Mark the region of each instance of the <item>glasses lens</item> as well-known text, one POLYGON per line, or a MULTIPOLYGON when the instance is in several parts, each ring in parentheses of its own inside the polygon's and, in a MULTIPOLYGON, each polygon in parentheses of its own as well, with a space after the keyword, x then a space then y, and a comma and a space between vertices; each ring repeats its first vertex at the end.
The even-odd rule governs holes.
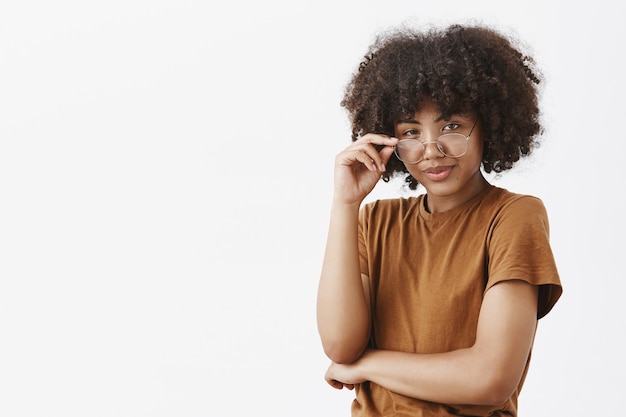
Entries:
POLYGON ((445 134, 439 137, 437 142, 439 148, 445 156, 452 157, 458 157, 463 156, 466 152, 468 148, 468 141, 467 137, 461 134, 455 133, 451 133, 449 134, 445 134))
POLYGON ((399 141, 395 148, 395 152, 397 157, 402 161, 410 164, 419 162, 423 158, 424 150, 424 146, 419 140, 411 139, 405 139, 400 141, 399 141))

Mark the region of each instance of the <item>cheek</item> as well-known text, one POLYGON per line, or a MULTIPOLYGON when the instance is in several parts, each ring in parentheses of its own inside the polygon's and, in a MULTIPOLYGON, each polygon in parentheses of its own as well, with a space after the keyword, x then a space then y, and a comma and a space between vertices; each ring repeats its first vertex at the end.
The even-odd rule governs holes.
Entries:
POLYGON ((474 138, 470 139, 470 149, 473 146, 478 154, 481 155, 481 160, 485 144, 484 143, 484 139, 483 141, 482 137, 478 136, 475 141, 474 138))
POLYGON ((471 140, 470 143, 467 154, 465 156, 469 157, 467 159, 477 160, 479 164, 481 161, 482 163, 484 146, 482 140, 478 141, 480 140, 475 141, 471 140))
POLYGON ((465 169, 470 172, 473 173, 481 169, 482 163, 482 148, 473 150, 472 154, 466 156, 469 156, 464 163, 465 169))
POLYGON ((416 179, 418 179, 420 176, 421 178, 421 171, 417 169, 417 164, 412 165, 404 164, 404 165, 409 173, 416 179))

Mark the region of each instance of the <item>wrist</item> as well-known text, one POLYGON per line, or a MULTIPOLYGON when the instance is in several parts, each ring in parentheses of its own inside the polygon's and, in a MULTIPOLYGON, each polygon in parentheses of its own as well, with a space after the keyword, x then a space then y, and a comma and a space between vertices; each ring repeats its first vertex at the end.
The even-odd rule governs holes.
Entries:
POLYGON ((370 381, 372 377, 372 371, 374 364, 376 355, 376 351, 370 349, 366 349, 356 363, 356 369, 357 377, 363 380, 370 381))
POLYGON ((361 200, 355 201, 345 200, 339 197, 334 197, 331 204, 331 209, 333 210, 357 212, 358 213, 361 204, 361 200))

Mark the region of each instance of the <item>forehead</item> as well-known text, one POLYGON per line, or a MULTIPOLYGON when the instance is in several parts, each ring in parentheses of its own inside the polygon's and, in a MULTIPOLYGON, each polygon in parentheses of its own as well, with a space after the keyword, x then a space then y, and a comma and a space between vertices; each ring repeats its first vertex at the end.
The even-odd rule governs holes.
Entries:
POLYGON ((408 123, 415 123, 419 124, 426 123, 437 123, 443 121, 447 121, 453 118, 469 119, 473 118, 475 112, 471 111, 466 111, 447 109, 443 110, 430 100, 428 100, 421 103, 413 114, 401 114, 395 118, 395 124, 408 123))
POLYGON ((448 115, 438 112, 417 112, 413 115, 402 116, 395 122, 396 126, 406 124, 416 124, 420 125, 433 124, 438 124, 442 122, 458 121, 470 121, 474 119, 473 115, 465 114, 454 114, 448 115))

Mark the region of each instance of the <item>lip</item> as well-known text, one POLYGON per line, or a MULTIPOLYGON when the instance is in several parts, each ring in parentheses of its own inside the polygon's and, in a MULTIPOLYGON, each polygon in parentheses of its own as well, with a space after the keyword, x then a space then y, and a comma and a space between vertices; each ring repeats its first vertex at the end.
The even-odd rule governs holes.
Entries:
POLYGON ((453 166, 433 166, 423 170, 423 172, 427 178, 433 181, 440 181, 444 180, 449 177, 453 169, 453 166))

